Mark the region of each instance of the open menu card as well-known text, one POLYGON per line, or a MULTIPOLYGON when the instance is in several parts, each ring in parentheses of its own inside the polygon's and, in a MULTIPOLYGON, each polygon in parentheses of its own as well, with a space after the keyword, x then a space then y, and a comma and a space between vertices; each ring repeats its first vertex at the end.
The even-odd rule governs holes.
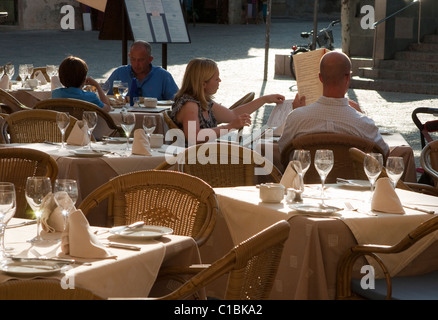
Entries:
POLYGON ((294 55, 293 60, 294 65, 299 96, 306 96, 306 106, 318 100, 322 96, 323 90, 322 84, 319 78, 320 64, 321 57, 326 53, 330 51, 326 49, 317 49, 317 50, 301 53, 294 55))

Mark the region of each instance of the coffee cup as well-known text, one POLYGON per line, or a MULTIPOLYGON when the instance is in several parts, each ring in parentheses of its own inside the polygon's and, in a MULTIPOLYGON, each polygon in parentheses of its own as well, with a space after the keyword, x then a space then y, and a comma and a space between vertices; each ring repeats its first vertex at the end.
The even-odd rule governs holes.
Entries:
POLYGON ((148 108, 155 108, 157 105, 157 100, 158 99, 154 98, 145 97, 144 100, 144 106, 148 108))

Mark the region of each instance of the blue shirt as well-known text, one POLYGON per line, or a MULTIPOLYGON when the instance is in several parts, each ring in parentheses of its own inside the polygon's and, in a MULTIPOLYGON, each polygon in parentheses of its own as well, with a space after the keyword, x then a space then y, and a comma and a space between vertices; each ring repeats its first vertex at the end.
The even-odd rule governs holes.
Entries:
MULTIPOLYGON (((137 88, 141 89, 141 93, 140 96, 145 97, 153 97, 158 99, 156 100, 172 100, 178 90, 178 88, 171 74, 166 70, 160 67, 155 67, 151 65, 151 70, 149 73, 141 83, 137 80, 137 88)), ((116 70, 115 69, 104 85, 109 88, 108 94, 113 94, 113 80, 119 80, 128 83, 130 89, 132 79, 135 77, 130 64, 118 67, 116 70)), ((127 96, 131 94, 129 89, 127 96)))
POLYGON ((52 98, 72 98, 90 102, 97 105, 97 106, 101 108, 105 105, 104 104, 98 97, 95 93, 87 91, 83 91, 82 89, 74 87, 70 87, 68 88, 58 88, 53 90, 52 93, 52 98))

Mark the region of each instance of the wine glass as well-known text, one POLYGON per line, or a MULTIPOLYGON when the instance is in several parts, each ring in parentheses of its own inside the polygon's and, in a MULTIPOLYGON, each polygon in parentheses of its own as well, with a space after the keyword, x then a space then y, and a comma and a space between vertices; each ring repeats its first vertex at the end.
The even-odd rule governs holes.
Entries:
POLYGON ((57 67, 54 65, 46 65, 46 72, 50 79, 57 73, 57 67))
POLYGON ((11 81, 12 79, 12 78, 15 73, 15 69, 13 64, 9 63, 5 65, 5 72, 8 76, 11 81))
POLYGON ((124 82, 121 82, 118 87, 119 94, 121 95, 124 102, 126 102, 126 97, 128 93, 128 83, 124 82))
POLYGON ((114 80, 113 83, 113 93, 116 99, 118 100, 120 96, 119 90, 119 86, 121 83, 121 81, 119 80, 114 80))
POLYGON ((383 158, 382 154, 378 153, 368 153, 365 155, 364 162, 364 170, 371 184, 371 196, 372 196, 374 189, 374 187, 375 183, 383 168, 383 158))
POLYGON ((88 149, 90 150, 92 149, 91 147, 92 133, 95 128, 97 124, 97 113, 93 111, 84 111, 83 114, 83 119, 85 122, 87 126, 87 130, 89 137, 88 149))
POLYGON ((2 78, 5 73, 5 66, 0 66, 0 80, 2 78))
POLYGON ((18 66, 20 67, 19 68, 18 73, 20 78, 22 82, 22 87, 24 87, 25 83, 25 82, 27 75, 28 70, 27 65, 23 64, 18 66))
POLYGON ((326 178, 329 173, 332 169, 334 164, 334 155, 332 150, 323 149, 321 150, 316 150, 315 155, 314 163, 315 167, 319 174, 321 179, 321 195, 322 203, 324 206, 324 187, 326 178))
POLYGON ((129 139, 130 135, 133 130, 135 126, 136 121, 135 118, 135 114, 131 112, 128 112, 124 111, 126 112, 121 112, 121 125, 126 135, 127 139, 127 149, 125 150, 129 151, 129 139))
POLYGON ((309 169, 311 161, 311 157, 310 152, 309 150, 295 150, 292 159, 294 167, 296 171, 300 178, 300 187, 301 191, 304 191, 304 176, 308 169, 309 169))
POLYGON ((51 181, 49 177, 41 176, 31 176, 33 177, 28 177, 26 183, 25 196, 28 203, 34 212, 37 219, 37 236, 28 242, 41 242, 43 241, 40 235, 41 213, 42 215, 41 208, 42 204, 45 202, 52 191, 51 181))
POLYGON ((16 197, 15 188, 13 183, 5 182, 0 182, 0 259, 2 260, 8 257, 7 256, 5 250, 4 240, 4 236, 7 224, 14 215, 16 210, 16 197))
POLYGON ((33 74, 34 68, 33 64, 27 64, 27 75, 28 79, 32 79, 31 78, 33 74))
POLYGON ((149 140, 150 140, 151 134, 155 131, 156 125, 156 117, 154 116, 144 116, 143 119, 143 128, 145 131, 147 135, 149 140))
POLYGON ((60 129, 62 136, 62 141, 61 148, 59 149, 63 150, 66 149, 64 140, 65 132, 70 123, 70 117, 68 112, 58 112, 56 117, 56 121, 59 129, 60 129))
POLYGON ((386 172, 388 176, 394 184, 395 189, 398 182, 404 171, 404 162, 402 157, 389 157, 387 158, 386 167, 386 172))
POLYGON ((64 231, 67 225, 68 217, 70 213, 74 207, 78 198, 78 189, 76 180, 70 179, 56 179, 53 192, 54 192, 54 199, 57 205, 61 208, 64 219, 64 231))

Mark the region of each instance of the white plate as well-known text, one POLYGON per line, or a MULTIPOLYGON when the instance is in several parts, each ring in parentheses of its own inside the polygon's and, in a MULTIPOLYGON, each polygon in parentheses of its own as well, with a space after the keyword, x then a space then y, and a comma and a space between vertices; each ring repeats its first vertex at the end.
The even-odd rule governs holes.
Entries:
POLYGON ((0 270, 7 274, 15 276, 23 276, 27 277, 32 276, 53 274, 59 272, 67 264, 53 261, 8 261, 0 265, 0 270))
POLYGON ((318 204, 293 204, 289 206, 300 213, 310 214, 323 215, 330 215, 337 214, 335 213, 344 209, 342 208, 341 208, 333 206, 321 206, 318 204))
POLYGON ((72 152, 75 156, 80 157, 101 157, 105 154, 103 153, 98 151, 88 150, 73 150, 72 152))
POLYGON ((369 181, 365 180, 361 180, 345 179, 346 180, 341 179, 337 179, 336 183, 343 186, 348 187, 354 188, 358 188, 363 189, 361 188, 367 189, 371 188, 371 185, 369 181))
POLYGON ((114 227, 110 229, 110 233, 121 236, 126 238, 143 239, 157 239, 163 236, 163 235, 172 234, 173 230, 169 228, 161 226, 145 225, 134 229, 126 230, 126 226, 114 227))

